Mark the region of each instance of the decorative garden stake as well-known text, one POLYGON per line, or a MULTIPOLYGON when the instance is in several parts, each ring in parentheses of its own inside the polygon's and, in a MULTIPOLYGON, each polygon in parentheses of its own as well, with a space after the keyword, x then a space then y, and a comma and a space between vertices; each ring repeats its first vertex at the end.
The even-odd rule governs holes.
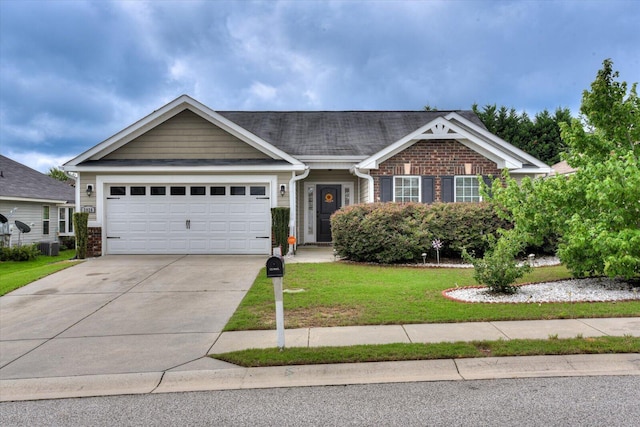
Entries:
POLYGON ((432 247, 436 250, 437 256, 437 264, 439 264, 439 251, 442 247, 443 246, 442 242, 438 239, 434 239, 432 242, 432 247))
POLYGON ((422 253, 421 256, 422 254, 423 261, 423 265, 426 265, 426 259, 427 253, 422 253))

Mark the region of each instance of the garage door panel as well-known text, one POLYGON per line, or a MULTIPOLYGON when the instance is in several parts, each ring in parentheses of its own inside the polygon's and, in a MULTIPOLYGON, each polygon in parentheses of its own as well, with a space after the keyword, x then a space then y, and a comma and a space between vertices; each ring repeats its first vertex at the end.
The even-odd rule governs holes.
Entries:
MULTIPOLYGON (((130 196, 128 188, 125 195, 106 199, 106 210, 107 236, 120 238, 107 239, 107 253, 131 254, 136 253, 165 253, 186 254, 190 253, 233 254, 268 254, 270 250, 270 202, 269 198, 244 195, 230 195, 230 187, 235 185, 226 185, 227 195, 190 195, 189 184, 186 184, 186 195, 152 195, 148 187, 146 195, 130 196)), ((236 187, 245 187, 249 195, 249 185, 240 184, 236 187)), ((206 184, 206 189, 217 184, 206 184)))

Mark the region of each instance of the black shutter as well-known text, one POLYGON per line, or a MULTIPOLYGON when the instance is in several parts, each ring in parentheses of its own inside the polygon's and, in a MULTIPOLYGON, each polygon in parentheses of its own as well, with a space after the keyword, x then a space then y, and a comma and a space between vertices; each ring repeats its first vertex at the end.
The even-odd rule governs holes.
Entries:
POLYGON ((442 202, 454 202, 454 176, 441 176, 441 196, 442 202))
POLYGON ((393 179, 391 176, 381 176, 379 181, 380 185, 380 197, 382 202, 386 202, 393 201, 393 191, 392 187, 393 179))
POLYGON ((433 203, 434 199, 435 177, 431 176, 422 176, 422 188, 421 203, 433 203))
POLYGON ((491 189, 493 181, 493 177, 491 176, 483 175, 482 178, 485 184, 488 188, 488 193, 490 197, 492 197, 492 193, 491 189))

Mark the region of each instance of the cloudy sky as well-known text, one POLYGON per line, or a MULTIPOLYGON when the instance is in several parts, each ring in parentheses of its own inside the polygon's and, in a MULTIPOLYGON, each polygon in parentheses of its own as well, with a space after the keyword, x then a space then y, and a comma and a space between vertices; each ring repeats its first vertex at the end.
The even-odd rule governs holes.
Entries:
POLYGON ((188 94, 215 110, 419 110, 428 105, 442 109, 470 109, 473 103, 503 105, 531 113, 565 107, 577 115, 582 91, 588 88, 605 58, 611 58, 623 81, 640 82, 640 2, 635 0, 511 1, 274 1, 72 1, 0 0, 0 153, 40 171, 59 166, 180 95, 188 94))

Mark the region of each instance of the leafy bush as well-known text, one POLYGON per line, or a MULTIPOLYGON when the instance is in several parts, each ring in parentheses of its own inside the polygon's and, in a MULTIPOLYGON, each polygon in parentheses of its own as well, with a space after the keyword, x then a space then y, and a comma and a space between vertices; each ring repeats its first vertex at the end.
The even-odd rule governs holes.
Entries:
POLYGON ((288 251, 289 222, 290 220, 290 208, 286 207, 277 207, 271 209, 272 217, 272 230, 276 247, 280 246, 282 249, 282 255, 286 255, 288 251))
POLYGON ((36 243, 31 245, 27 245, 8 247, 0 247, 0 261, 27 261, 36 259, 41 253, 36 243))
POLYGON ((60 251, 71 249, 75 249, 75 237, 73 236, 63 236, 59 238, 60 242, 60 248, 59 246, 60 251))
POLYGON ((494 234, 498 228, 508 227, 509 223, 500 219, 494 214, 492 206, 486 203, 439 203, 430 205, 415 203, 402 204, 392 203, 376 203, 355 205, 344 208, 336 212, 331 219, 334 248, 341 257, 360 262, 392 263, 409 262, 421 259, 421 253, 435 254, 431 244, 434 239, 438 239, 444 244, 440 251, 443 256, 460 256, 463 247, 481 254, 488 247, 484 235, 494 234))
POLYGON ((463 249, 462 255, 463 259, 474 265, 474 279, 480 284, 488 286, 489 290, 494 293, 511 294, 515 293, 518 288, 512 285, 517 279, 530 272, 531 268, 526 262, 519 266, 516 257, 522 250, 525 246, 525 239, 521 236, 511 230, 503 233, 497 241, 493 235, 487 236, 490 248, 485 254, 483 258, 476 258, 463 249))
POLYGON ((78 259, 86 259, 88 240, 88 213, 84 212, 75 212, 73 215, 73 223, 75 232, 76 242, 76 255, 78 259))

